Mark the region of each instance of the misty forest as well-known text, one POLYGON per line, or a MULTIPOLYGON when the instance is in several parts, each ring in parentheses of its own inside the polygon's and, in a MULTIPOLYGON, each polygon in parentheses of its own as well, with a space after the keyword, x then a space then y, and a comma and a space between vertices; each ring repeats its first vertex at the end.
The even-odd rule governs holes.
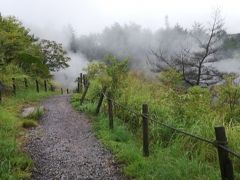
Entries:
POLYGON ((0 175, 0 179, 102 179, 212 179, 240 179, 240 88, 239 84, 240 40, 240 33, 229 33, 220 9, 216 9, 204 22, 195 22, 190 27, 186 27, 180 23, 173 24, 167 15, 164 19, 164 24, 155 30, 150 29, 136 23, 113 23, 97 33, 79 34, 72 25, 68 25, 65 30, 66 42, 39 37, 17 17, 13 15, 0 15, 0 175))

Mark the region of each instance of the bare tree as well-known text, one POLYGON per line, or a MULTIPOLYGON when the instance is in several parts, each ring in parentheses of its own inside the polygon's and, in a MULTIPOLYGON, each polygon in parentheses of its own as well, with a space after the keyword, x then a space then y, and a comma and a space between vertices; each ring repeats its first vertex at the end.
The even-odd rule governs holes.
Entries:
POLYGON ((157 72, 171 68, 177 71, 182 74, 183 79, 187 84, 192 85, 209 85, 214 84, 218 82, 222 79, 222 75, 217 69, 213 67, 213 63, 220 60, 216 57, 216 53, 221 49, 222 41, 223 36, 225 32, 223 29, 223 20, 220 15, 220 11, 216 10, 212 18, 212 21, 206 29, 199 24, 195 25, 192 31, 189 32, 189 35, 196 44, 192 47, 184 47, 178 52, 174 54, 168 54, 160 48, 159 50, 155 50, 151 49, 147 57, 148 61, 152 68, 152 71, 157 72))

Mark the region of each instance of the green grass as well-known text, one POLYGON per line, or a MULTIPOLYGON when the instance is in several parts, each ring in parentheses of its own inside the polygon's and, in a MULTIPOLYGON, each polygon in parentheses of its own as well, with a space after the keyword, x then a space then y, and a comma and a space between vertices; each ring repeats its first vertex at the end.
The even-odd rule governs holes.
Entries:
POLYGON ((3 97, 3 101, 0 105, 0 162, 1 160, 0 167, 0 180, 19 179, 26 179, 30 178, 30 174, 32 166, 32 162, 26 153, 22 150, 22 146, 25 141, 25 132, 22 127, 23 123, 31 120, 22 119, 19 114, 23 106, 26 106, 54 94, 51 92, 44 92, 36 93, 35 89, 27 89, 29 90, 17 91, 16 97, 11 96, 3 97))
POLYGON ((181 145, 177 142, 172 145, 166 147, 160 143, 161 144, 154 144, 150 142, 150 157, 143 157, 142 153, 141 138, 137 137, 139 136, 128 130, 129 127, 124 124, 121 119, 115 118, 114 121, 114 130, 109 130, 108 125, 108 119, 106 115, 102 112, 99 116, 94 116, 96 105, 97 104, 86 101, 81 107, 78 100, 80 96, 76 94, 72 96, 71 101, 72 105, 78 110, 87 113, 92 120, 93 129, 97 136, 107 148, 111 150, 118 162, 122 165, 124 174, 135 179, 157 179, 175 180, 181 179, 185 180, 192 179, 210 179, 214 180, 216 179, 220 179, 220 173, 218 168, 218 164, 213 165, 213 164, 206 162, 202 162, 200 158, 190 158, 188 153, 181 149, 181 145))

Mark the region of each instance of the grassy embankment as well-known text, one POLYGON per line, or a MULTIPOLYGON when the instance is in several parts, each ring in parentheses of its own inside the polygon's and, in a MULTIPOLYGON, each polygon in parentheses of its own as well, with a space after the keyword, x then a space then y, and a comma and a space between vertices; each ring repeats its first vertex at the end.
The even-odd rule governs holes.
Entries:
POLYGON ((32 87, 26 90, 23 88, 22 90, 18 89, 17 92, 16 97, 8 95, 3 97, 3 101, 0 105, 0 158, 1 162, 0 167, 0 179, 4 180, 13 179, 26 179, 30 177, 30 171, 32 166, 32 162, 28 155, 23 151, 22 146, 25 141, 25 136, 26 130, 23 128, 24 124, 34 125, 34 121, 36 121, 34 117, 26 119, 21 118, 20 113, 22 108, 25 106, 35 105, 39 101, 55 93, 51 92, 45 92, 41 89, 40 93, 37 93, 34 87, 32 87))
MULTIPOLYGON (((187 136, 183 136, 163 127, 156 123, 150 122, 149 126, 150 136, 150 156, 146 158, 142 156, 141 117, 137 117, 130 113, 115 106, 114 130, 110 131, 108 128, 107 105, 105 100, 101 112, 98 116, 94 115, 97 104, 97 99, 93 99, 100 90, 98 83, 93 80, 89 89, 86 100, 81 107, 79 101, 80 94, 74 94, 71 100, 73 107, 78 110, 86 113, 91 117, 94 130, 97 136, 113 153, 118 161, 123 164, 123 170, 126 175, 139 179, 213 179, 211 180, 220 179, 220 172, 219 168, 216 148, 210 145, 198 141, 187 136)), ((185 93, 178 93, 170 88, 144 80, 134 75, 129 74, 125 81, 127 85, 121 89, 121 96, 115 99, 118 103, 122 104, 126 107, 130 107, 136 111, 141 113, 141 104, 146 103, 149 105, 150 113, 157 115, 159 121, 173 126, 186 131, 206 138, 211 140, 215 140, 214 131, 214 126, 221 125, 225 126, 230 147, 236 151, 240 151, 239 136, 239 123, 236 121, 226 122, 227 111, 223 107, 219 110, 218 106, 212 104, 209 90, 198 87, 189 88, 185 93)), ((239 159, 231 157, 234 163, 234 172, 236 179, 240 177, 239 171, 240 167, 239 159)))

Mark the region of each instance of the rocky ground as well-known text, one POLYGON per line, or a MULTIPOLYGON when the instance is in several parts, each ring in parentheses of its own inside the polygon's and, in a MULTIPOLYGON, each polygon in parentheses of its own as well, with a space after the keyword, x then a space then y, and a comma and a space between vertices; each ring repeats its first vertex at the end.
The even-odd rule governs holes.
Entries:
POLYGON ((29 153, 34 161, 35 167, 32 175, 32 179, 50 180, 51 179, 92 179, 126 179, 121 173, 118 165, 114 161, 110 152, 102 147, 102 146, 91 131, 91 127, 86 117, 82 114, 73 110, 69 102, 69 96, 65 95, 60 96, 55 96, 46 100, 41 104, 44 106, 45 112, 43 117, 39 122, 39 127, 30 130, 27 144, 26 145, 26 149, 29 153))

